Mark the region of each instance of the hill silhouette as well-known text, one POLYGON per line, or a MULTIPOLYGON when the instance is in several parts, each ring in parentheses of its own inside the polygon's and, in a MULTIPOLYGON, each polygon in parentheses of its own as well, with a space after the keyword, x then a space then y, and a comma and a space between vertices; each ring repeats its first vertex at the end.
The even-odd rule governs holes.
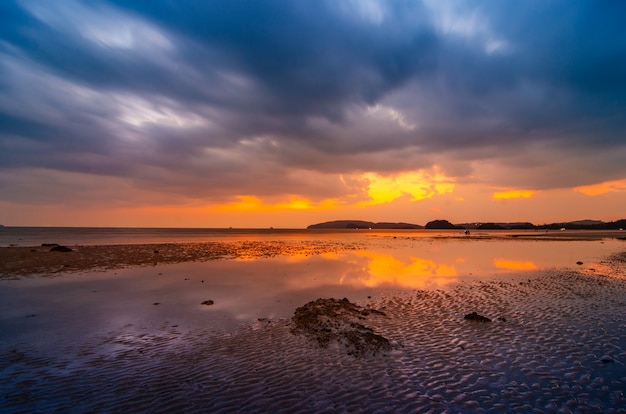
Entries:
POLYGON ((311 229, 422 229, 424 226, 408 223, 378 222, 374 222, 358 220, 337 220, 310 225, 306 228, 311 229))
POLYGON ((547 224, 538 225, 528 222, 476 222, 453 224, 449 220, 439 219, 428 222, 425 226, 416 224, 400 222, 375 222, 360 220, 338 220, 309 225, 307 229, 425 229, 448 229, 471 230, 475 229, 480 230, 558 230, 562 229, 575 230, 618 230, 626 228, 626 219, 622 219, 609 222, 605 222, 598 220, 581 220, 569 222, 558 222, 547 224))

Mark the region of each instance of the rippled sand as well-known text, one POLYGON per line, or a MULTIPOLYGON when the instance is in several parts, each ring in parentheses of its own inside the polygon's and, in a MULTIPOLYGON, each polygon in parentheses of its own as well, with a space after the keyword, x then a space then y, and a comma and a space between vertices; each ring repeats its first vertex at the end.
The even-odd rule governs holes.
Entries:
POLYGON ((446 290, 385 292, 358 305, 385 313, 372 312, 362 323, 391 341, 392 349, 375 355, 352 356, 338 343, 323 349, 303 335, 293 334, 290 319, 263 319, 254 324, 242 325, 235 333, 202 328, 187 330, 167 321, 155 328, 137 321, 77 342, 66 341, 56 349, 40 350, 36 344, 2 348, 0 356, 0 410, 4 412, 192 412, 204 413, 260 412, 408 412, 626 412, 624 393, 626 386, 626 255, 619 255, 583 272, 565 269, 535 272, 521 282, 479 281, 458 285, 446 290), (463 315, 474 311, 493 320, 482 323, 465 320, 463 315))

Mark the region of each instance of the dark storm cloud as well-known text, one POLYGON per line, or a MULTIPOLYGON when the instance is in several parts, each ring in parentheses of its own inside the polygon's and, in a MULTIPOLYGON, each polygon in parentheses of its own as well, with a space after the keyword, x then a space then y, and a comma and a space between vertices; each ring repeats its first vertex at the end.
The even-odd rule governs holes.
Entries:
MULTIPOLYGON (((379 26, 355 17, 355 10, 338 10, 336 2, 295 2, 221 1, 187 4, 164 2, 137 3, 118 1, 118 6, 132 8, 143 17, 147 16, 158 25, 196 42, 222 51, 238 66, 256 79, 272 93, 274 106, 283 110, 306 114, 319 113, 335 116, 342 111, 342 105, 353 100, 373 103, 384 94, 432 64, 436 38, 424 18, 425 11, 417 2, 389 3, 389 16, 379 26)), ((197 59, 199 65, 210 67, 216 63, 192 47, 185 51, 190 59, 197 59)))
MULTIPOLYGON (((441 165, 445 170, 470 174, 473 160, 490 160, 517 167, 533 159, 533 171, 509 183, 537 188, 584 184, 626 176, 626 167, 618 155, 626 153, 626 36, 620 17, 626 15, 626 5, 620 2, 456 2, 454 8, 439 2, 399 1, 281 1, 139 2, 104 0, 92 2, 69 1, 52 4, 4 1, 0 4, 0 168, 41 168, 125 177, 141 187, 186 192, 202 183, 216 194, 240 189, 246 192, 289 193, 298 190, 294 169, 334 173, 368 171, 389 172, 441 165)), ((310 191, 321 195, 324 186, 311 185, 310 191)), ((506 177, 498 177, 500 185, 506 185, 506 177)))

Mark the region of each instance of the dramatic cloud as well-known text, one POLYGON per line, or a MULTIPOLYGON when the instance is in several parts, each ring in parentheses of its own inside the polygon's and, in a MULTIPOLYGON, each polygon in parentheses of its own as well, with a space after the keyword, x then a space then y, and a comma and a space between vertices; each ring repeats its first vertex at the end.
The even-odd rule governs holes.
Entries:
MULTIPOLYGON (((488 185, 485 199, 536 198, 536 191, 577 188, 584 194, 602 193, 601 183, 623 183, 626 175, 626 37, 623 25, 626 3, 584 1, 478 2, 402 1, 183 1, 65 0, 53 2, 6 0, 0 3, 0 202, 56 205, 71 198, 125 205, 154 203, 206 205, 234 209, 327 208, 344 205, 372 205, 405 197, 414 201, 451 193, 456 185, 488 185)), ((624 193, 622 184, 610 186, 609 192, 624 193)))

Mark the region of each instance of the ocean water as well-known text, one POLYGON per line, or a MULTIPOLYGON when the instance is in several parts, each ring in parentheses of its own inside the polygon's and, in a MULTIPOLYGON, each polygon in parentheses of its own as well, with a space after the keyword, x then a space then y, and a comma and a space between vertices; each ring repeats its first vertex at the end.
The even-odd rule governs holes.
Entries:
POLYGON ((300 229, 236 229, 186 228, 117 228, 95 227, 0 227, 0 246, 35 246, 45 243, 56 243, 68 245, 136 244, 147 243, 170 243, 175 242, 182 243, 220 240, 257 239, 265 237, 302 237, 307 235, 308 231, 300 229))
MULTIPOLYGON (((55 243, 69 245, 94 245, 160 243, 181 243, 211 241, 256 240, 304 240, 321 239, 326 240, 369 239, 379 237, 397 237, 452 239, 468 239, 462 230, 399 230, 337 229, 276 229, 210 228, 128 228, 116 227, 112 228, 100 227, 14 227, 0 227, 0 247, 13 246, 37 246, 43 243, 55 243)), ((528 238, 549 238, 583 240, 595 240, 617 238, 626 238, 626 231, 569 231, 565 232, 549 231, 520 231, 472 231, 471 238, 491 238, 504 239, 513 237, 528 238)))

